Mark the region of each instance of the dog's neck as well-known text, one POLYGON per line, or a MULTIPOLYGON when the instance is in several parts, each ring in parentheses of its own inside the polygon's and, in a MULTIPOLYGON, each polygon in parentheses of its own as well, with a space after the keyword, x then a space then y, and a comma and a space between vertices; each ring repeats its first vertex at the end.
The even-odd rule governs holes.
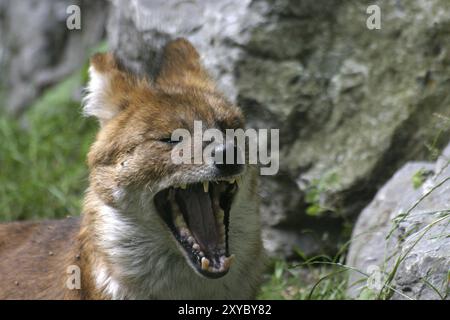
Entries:
MULTIPOLYGON (((80 235, 82 242, 85 242, 89 252, 83 252, 89 262, 88 268, 92 284, 102 296, 113 299, 152 298, 152 292, 145 290, 142 285, 145 279, 157 279, 165 269, 158 269, 158 262, 171 253, 168 249, 171 240, 168 233, 160 232, 163 226, 160 221, 150 221, 142 211, 131 207, 125 212, 121 209, 105 204, 93 191, 88 191, 86 199, 83 221, 83 229, 80 235)), ((147 212, 147 217, 157 217, 151 212, 147 212)))

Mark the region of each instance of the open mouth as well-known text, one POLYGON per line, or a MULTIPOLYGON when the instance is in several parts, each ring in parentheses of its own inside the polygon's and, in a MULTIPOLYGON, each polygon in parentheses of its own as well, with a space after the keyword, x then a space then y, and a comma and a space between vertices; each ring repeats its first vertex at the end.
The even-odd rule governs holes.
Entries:
POLYGON ((229 251, 228 240, 230 209, 235 195, 238 189, 239 178, 216 181, 205 181, 197 183, 170 187, 157 193, 154 198, 156 209, 163 220, 172 232, 194 269, 202 275, 209 278, 219 278, 225 275, 229 269, 234 257, 229 251))

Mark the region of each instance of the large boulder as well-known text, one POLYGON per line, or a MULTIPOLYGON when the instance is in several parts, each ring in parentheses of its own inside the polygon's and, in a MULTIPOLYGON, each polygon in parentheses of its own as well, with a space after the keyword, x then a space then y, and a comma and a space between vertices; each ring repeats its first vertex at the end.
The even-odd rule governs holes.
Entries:
POLYGON ((20 115, 42 93, 44 89, 60 81, 82 66, 92 49, 104 38, 108 4, 107 0, 34 0, 24 1, 0 0, 0 67, 2 71, 0 79, 0 88, 3 92, 5 102, 0 106, 13 115, 20 115), (69 16, 66 9, 71 5, 79 5, 81 13, 81 30, 67 28, 66 20, 69 16))
POLYGON ((450 138, 448 126, 443 126, 439 114, 447 113, 450 100, 448 85, 450 70, 450 8, 447 0, 413 1, 401 2, 390 0, 377 2, 381 9, 381 30, 370 30, 366 27, 367 7, 374 1, 276 0, 244 0, 192 1, 137 0, 131 2, 113 1, 108 27, 109 44, 135 70, 155 71, 161 46, 170 38, 185 36, 201 51, 207 67, 230 99, 243 107, 250 127, 280 128, 280 174, 263 178, 261 193, 265 243, 271 254, 291 255, 295 248, 307 254, 325 250, 332 251, 349 236, 349 229, 356 215, 370 201, 377 189, 408 159, 425 159, 432 151, 437 153, 450 138))
POLYGON ((395 174, 377 194, 375 198, 359 217, 353 233, 352 242, 346 264, 355 269, 350 275, 348 293, 353 297, 365 297, 378 295, 386 282, 390 286, 384 288, 381 297, 395 299, 449 299, 450 244, 450 144, 436 163, 422 162, 412 162, 405 165, 395 174))

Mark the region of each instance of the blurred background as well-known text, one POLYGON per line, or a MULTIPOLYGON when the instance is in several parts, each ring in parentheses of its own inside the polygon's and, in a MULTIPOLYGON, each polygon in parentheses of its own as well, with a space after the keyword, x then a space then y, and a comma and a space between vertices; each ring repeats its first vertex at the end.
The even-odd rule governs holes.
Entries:
MULTIPOLYGON (((446 0, 381 1, 333 0, 220 0, 216 1, 154 0, 115 1, 97 0, 0 0, 0 221, 53 218, 80 214, 82 197, 87 184, 86 154, 98 128, 95 120, 81 117, 82 90, 87 80, 88 57, 94 52, 113 50, 133 68, 151 74, 162 45, 171 38, 185 36, 193 43, 201 54, 205 65, 227 96, 244 110, 249 128, 280 128, 280 172, 275 176, 262 177, 261 188, 264 244, 272 260, 259 298, 302 299, 344 299, 361 295, 349 289, 349 268, 367 268, 367 261, 386 266, 385 252, 402 255, 398 239, 405 237, 404 229, 390 245, 385 241, 393 213, 406 210, 431 189, 439 183, 448 162, 446 153, 440 154, 450 140, 450 3, 446 0), (348 258, 351 235, 365 233, 370 229, 379 233, 377 237, 365 238, 348 258), (70 28, 73 11, 67 10, 73 4, 80 8, 80 28, 70 28), (379 8, 379 28, 369 28, 373 11, 366 12, 371 4, 379 8)), ((444 217, 438 224, 448 224, 441 230, 444 236, 434 251, 427 244, 417 256, 438 258, 438 271, 430 264, 409 280, 402 274, 393 291, 381 293, 386 287, 366 291, 365 297, 385 298, 411 296, 418 298, 447 298, 450 266, 449 217, 445 214, 450 202, 445 192, 432 203, 444 217), (420 283, 423 274, 439 275, 420 283)), ((415 218, 413 225, 421 230, 436 222, 415 218)), ((390 275, 392 270, 381 269, 383 274, 390 275)))

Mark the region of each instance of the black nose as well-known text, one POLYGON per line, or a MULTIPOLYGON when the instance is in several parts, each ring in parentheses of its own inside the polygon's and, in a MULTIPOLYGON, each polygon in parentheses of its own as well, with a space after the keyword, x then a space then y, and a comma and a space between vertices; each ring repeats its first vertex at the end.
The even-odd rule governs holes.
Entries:
POLYGON ((219 169, 222 174, 227 175, 231 175, 241 173, 244 167, 243 163, 243 158, 241 150, 233 143, 226 143, 217 146, 214 151, 215 155, 215 159, 220 159, 215 162, 215 166, 219 169))

